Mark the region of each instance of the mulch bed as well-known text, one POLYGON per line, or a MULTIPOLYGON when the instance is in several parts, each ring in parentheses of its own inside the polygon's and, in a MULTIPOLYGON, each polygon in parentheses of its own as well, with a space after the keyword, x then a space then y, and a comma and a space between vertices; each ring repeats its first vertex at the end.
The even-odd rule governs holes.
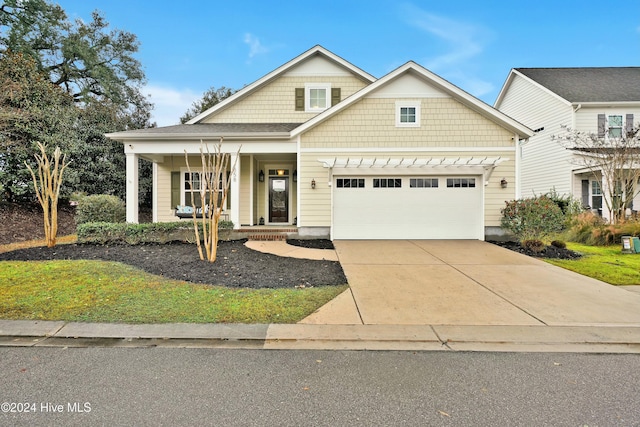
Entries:
POLYGON ((305 248, 318 249, 335 249, 334 245, 333 245, 332 241, 325 239, 288 239, 287 243, 291 245, 305 248))
POLYGON ((154 274, 169 278, 197 283, 220 285, 230 287, 263 288, 280 288, 346 284, 347 280, 339 263, 334 261, 296 259, 258 252, 247 248, 242 241, 223 241, 219 243, 217 259, 214 263, 200 260, 196 245, 183 243, 144 245, 114 245, 108 246, 81 244, 58 245, 54 248, 40 247, 22 249, 0 254, 0 260, 19 260, 24 261, 47 260, 77 260, 82 259, 95 260, 116 261, 128 264, 154 274))
POLYGON ((488 241, 488 242, 511 250, 523 254, 533 257, 539 258, 562 259, 567 259, 569 260, 581 258, 583 254, 564 248, 560 248, 553 246, 547 246, 540 252, 535 252, 527 249, 517 242, 506 242, 488 241))

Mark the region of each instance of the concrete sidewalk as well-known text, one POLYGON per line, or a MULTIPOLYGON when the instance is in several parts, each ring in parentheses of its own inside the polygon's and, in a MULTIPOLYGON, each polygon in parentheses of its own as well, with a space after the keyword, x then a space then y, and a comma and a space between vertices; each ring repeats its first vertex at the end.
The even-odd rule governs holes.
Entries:
MULTIPOLYGON (((617 353, 640 353, 640 294, 637 288, 621 289, 482 242, 410 241, 388 241, 376 244, 361 241, 352 243, 337 242, 337 251, 350 285, 349 289, 298 324, 152 324, 148 325, 72 323, 49 321, 16 321, 0 320, 0 346, 23 347, 157 347, 286 349, 363 350, 493 351, 617 353)), ((281 255, 315 259, 332 259, 336 251, 295 248, 283 242, 258 242, 254 249, 281 255)))
POLYGON ((640 353, 640 326, 614 327, 593 326, 571 327, 526 326, 368 325, 345 325, 259 324, 255 325, 235 324, 161 324, 147 325, 74 323, 39 321, 0 321, 0 346, 21 347, 164 347, 198 348, 296 349, 349 350, 388 350, 542 352, 626 353, 640 353))

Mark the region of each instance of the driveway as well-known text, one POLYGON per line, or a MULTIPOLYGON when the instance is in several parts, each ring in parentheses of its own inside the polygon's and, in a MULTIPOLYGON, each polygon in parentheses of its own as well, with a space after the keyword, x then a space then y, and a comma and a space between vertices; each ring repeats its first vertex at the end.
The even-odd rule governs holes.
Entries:
POLYGON ((413 325, 549 325, 557 326, 616 325, 640 325, 640 294, 630 292, 485 242, 474 240, 339 240, 333 242, 351 288, 326 312, 335 318, 331 323, 340 323, 341 311, 347 323, 413 325))

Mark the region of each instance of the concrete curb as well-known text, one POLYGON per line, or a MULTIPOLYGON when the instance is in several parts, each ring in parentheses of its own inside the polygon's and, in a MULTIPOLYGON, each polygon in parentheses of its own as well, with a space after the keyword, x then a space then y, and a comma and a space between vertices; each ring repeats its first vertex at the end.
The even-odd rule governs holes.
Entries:
POLYGON ((527 352, 619 353, 640 353, 640 325, 605 326, 601 325, 561 326, 383 325, 249 324, 156 324, 146 325, 73 323, 42 321, 14 321, 0 320, 0 346, 23 347, 43 346, 50 347, 150 347, 213 348, 289 349, 451 351, 527 352))

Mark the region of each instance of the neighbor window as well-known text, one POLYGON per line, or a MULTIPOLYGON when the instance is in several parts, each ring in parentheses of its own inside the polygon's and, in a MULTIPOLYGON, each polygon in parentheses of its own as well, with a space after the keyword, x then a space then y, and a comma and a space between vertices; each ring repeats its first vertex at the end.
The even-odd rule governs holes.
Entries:
POLYGON ((608 136, 612 138, 618 138, 622 137, 622 132, 623 120, 622 115, 609 115, 608 118, 608 136))
POLYGON ((416 101, 396 101, 396 127, 420 127, 420 102, 416 101))
POLYGON ((591 181, 591 208, 594 209, 602 209, 602 198, 601 181, 591 181))

